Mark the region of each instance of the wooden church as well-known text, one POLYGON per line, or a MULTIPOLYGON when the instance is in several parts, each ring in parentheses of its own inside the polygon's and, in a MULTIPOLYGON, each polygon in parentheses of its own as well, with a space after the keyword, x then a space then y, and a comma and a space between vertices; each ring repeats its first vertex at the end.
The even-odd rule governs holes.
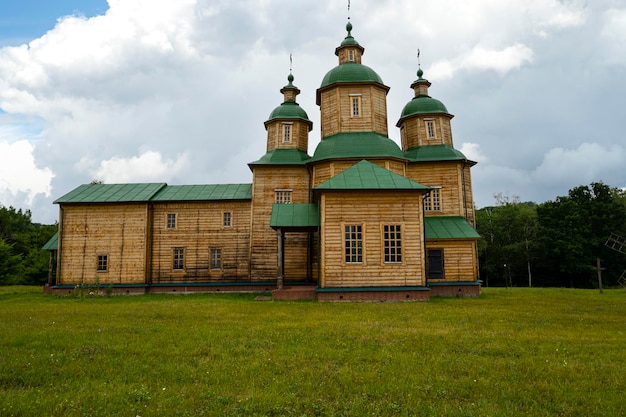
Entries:
POLYGON ((314 126, 296 100, 300 91, 293 83, 294 77, 289 73, 288 84, 280 90, 284 98, 265 121, 267 152, 248 166, 252 172, 252 184, 170 185, 163 183, 108 184, 84 184, 54 201, 59 205, 59 228, 56 240, 57 259, 56 274, 49 286, 50 291, 65 292, 83 283, 111 287, 115 293, 213 291, 272 291, 274 298, 313 298, 321 301, 358 300, 427 300, 431 296, 470 296, 480 294, 477 259, 477 247, 470 170, 474 163, 453 147, 451 115, 443 103, 429 96, 430 83, 419 69, 411 87, 415 94, 403 109, 395 127, 400 128, 401 147, 388 137, 386 94, 390 90, 375 71, 362 63, 364 49, 351 34, 352 24, 346 24, 347 35, 335 51, 339 64, 325 74, 315 96, 321 112, 321 142, 310 156, 307 137, 314 126))

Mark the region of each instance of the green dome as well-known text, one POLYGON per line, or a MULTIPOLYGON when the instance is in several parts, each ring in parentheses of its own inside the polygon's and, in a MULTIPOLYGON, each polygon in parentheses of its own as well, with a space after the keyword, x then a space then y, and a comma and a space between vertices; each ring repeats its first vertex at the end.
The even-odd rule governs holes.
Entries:
POLYGON ((406 159, 401 150, 395 142, 389 138, 374 132, 351 132, 334 134, 323 139, 318 145, 310 162, 332 159, 351 158, 387 158, 406 159))
POLYGON ((309 121, 307 113, 295 102, 284 102, 274 109, 269 116, 268 121, 275 119, 301 119, 309 121))
POLYGON ((411 101, 406 104, 402 111, 401 115, 401 119, 412 115, 421 114, 442 113, 449 114, 447 109, 441 101, 434 99, 429 96, 425 95, 419 95, 414 97, 411 101))
POLYGON ((323 88, 334 83, 345 82, 358 82, 371 81, 383 84, 382 79, 374 70, 367 66, 354 62, 346 62, 346 63, 339 65, 327 72, 322 81, 320 88, 323 88))

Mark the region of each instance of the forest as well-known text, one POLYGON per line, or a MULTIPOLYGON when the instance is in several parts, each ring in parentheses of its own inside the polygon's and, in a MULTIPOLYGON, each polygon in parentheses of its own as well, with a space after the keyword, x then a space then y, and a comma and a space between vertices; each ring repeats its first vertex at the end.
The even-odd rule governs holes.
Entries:
MULTIPOLYGON (((579 186, 569 190, 568 194, 540 204, 520 201, 519 197, 502 194, 494 195, 496 205, 476 210, 476 227, 482 238, 478 243, 480 276, 484 286, 557 287, 593 288, 598 286, 598 258, 600 261, 603 285, 607 287, 616 286, 626 268, 626 255, 604 246, 611 233, 626 237, 626 190, 611 187, 601 182, 594 182, 589 185, 579 186)), ((48 278, 49 253, 41 248, 57 232, 57 225, 44 225, 32 222, 30 211, 0 205, 0 285, 44 285, 48 278)))

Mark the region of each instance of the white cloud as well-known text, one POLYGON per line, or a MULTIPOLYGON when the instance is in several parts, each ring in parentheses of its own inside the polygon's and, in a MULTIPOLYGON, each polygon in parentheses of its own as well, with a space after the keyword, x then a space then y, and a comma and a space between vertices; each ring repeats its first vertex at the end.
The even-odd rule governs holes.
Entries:
POLYGON ((487 161, 486 155, 483 155, 480 149, 480 145, 476 143, 466 142, 461 144, 461 146, 459 149, 469 160, 477 162, 483 162, 487 161))
POLYGON ((5 140, 0 140, 0 194, 6 199, 12 201, 0 201, 4 205, 9 205, 13 204, 13 197, 20 192, 26 193, 27 197, 26 202, 31 205, 37 194, 43 194, 50 197, 51 187, 51 181, 53 177, 52 171, 48 168, 40 168, 36 166, 35 160, 33 154, 34 147, 28 140, 19 140, 11 143, 5 140))
POLYGON ((138 156, 134 156, 130 158, 115 157, 109 160, 102 161, 99 167, 94 173, 95 179, 101 180, 105 183, 148 182, 166 182, 171 178, 181 173, 189 163, 187 154, 178 155, 175 159, 168 159, 164 160, 162 156, 159 152, 147 151, 138 156))

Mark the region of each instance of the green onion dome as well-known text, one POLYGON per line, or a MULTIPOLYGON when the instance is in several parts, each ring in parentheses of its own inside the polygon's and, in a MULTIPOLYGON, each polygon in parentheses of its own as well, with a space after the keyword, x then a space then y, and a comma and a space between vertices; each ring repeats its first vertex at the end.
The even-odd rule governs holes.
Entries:
POLYGON ((339 65, 327 72, 322 81, 320 89, 335 83, 366 82, 375 82, 380 84, 384 84, 381 78, 374 70, 367 66, 354 62, 346 62, 346 63, 339 65))

